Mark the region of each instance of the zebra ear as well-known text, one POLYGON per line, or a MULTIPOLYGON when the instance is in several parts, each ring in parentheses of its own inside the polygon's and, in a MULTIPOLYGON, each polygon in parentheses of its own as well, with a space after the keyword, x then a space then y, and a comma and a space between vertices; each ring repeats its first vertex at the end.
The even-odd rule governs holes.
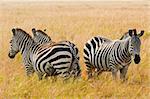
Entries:
POLYGON ((15 29, 13 27, 12 32, 15 37, 15 29))
POLYGON ((132 31, 134 31, 130 29, 128 32, 130 37, 131 36, 132 38, 132 31))
POLYGON ((140 37, 144 34, 144 30, 141 30, 141 33, 138 34, 138 37, 140 37))
POLYGON ((136 29, 133 29, 134 35, 137 36, 137 32, 136 29))
POLYGON ((44 29, 44 32, 46 32, 46 29, 44 29))
POLYGON ((34 27, 32 30, 33 35, 36 36, 36 29, 34 27))

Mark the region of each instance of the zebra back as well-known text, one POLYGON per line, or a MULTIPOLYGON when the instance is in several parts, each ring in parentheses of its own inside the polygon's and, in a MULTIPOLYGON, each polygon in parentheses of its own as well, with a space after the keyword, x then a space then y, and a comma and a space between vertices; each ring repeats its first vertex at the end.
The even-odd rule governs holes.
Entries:
POLYGON ((129 37, 129 33, 127 32, 125 33, 124 33, 120 39, 121 40, 125 39, 129 37))
POLYGON ((97 36, 96 37, 92 37, 91 39, 87 41, 84 47, 84 51, 83 54, 85 63, 91 65, 89 62, 91 61, 95 61, 93 60, 94 58, 94 56, 97 51, 102 44, 104 43, 108 43, 113 42, 111 40, 103 37, 97 36))

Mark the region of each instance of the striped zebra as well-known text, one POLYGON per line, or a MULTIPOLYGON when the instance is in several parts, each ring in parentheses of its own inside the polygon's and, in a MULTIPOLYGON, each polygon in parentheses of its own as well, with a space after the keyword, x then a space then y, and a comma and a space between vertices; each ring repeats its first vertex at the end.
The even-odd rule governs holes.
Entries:
POLYGON ((10 49, 8 56, 11 58, 14 58, 16 54, 20 51, 22 55, 22 56, 27 58, 26 61, 28 61, 29 65, 25 65, 26 71, 28 74, 29 72, 34 73, 30 71, 31 69, 27 69, 32 67, 32 71, 34 70, 37 74, 39 78, 39 80, 41 80, 44 74, 51 76, 56 75, 58 75, 65 78, 70 76, 69 71, 70 71, 70 67, 72 64, 74 60, 74 58, 71 52, 70 46, 69 46, 64 43, 56 43, 52 45, 42 46, 41 44, 37 44, 32 38, 32 37, 23 30, 19 28, 13 28, 12 30, 13 36, 10 43, 11 44, 10 49))
POLYGON ((92 69, 96 69, 97 73, 99 74, 103 72, 104 71, 111 71, 114 79, 116 78, 117 72, 119 69, 120 73, 120 79, 125 80, 125 77, 129 66, 131 62, 131 57, 135 58, 134 59, 135 64, 138 64, 140 61, 140 48, 141 42, 139 38, 140 37, 144 34, 144 31, 140 31, 142 32, 138 34, 137 33, 135 29, 133 30, 129 30, 121 39, 123 40, 111 40, 101 37, 94 37, 87 42, 84 47, 84 61, 86 65, 87 70, 88 78, 92 77, 92 69))
POLYGON ((33 40, 37 43, 42 44, 46 44, 46 43, 50 44, 51 43, 55 43, 50 39, 52 38, 45 33, 46 29, 44 31, 40 30, 36 30, 34 27, 32 30, 33 36, 33 40))
MULTIPOLYGON (((28 76, 30 76, 35 72, 30 58, 29 59, 30 54, 29 56, 29 51, 32 46, 32 44, 35 42, 32 40, 28 40, 30 37, 30 39, 32 38, 28 35, 30 34, 20 33, 20 32, 16 34, 14 31, 16 30, 14 29, 11 30, 15 33, 12 34, 14 35, 10 41, 10 48, 8 56, 12 59, 16 57, 14 56, 16 56, 18 52, 22 52, 21 53, 23 60, 23 62, 25 66, 26 74, 28 76)), ((22 31, 21 29, 17 29, 18 31, 22 31)))
MULTIPOLYGON (((70 46, 70 48, 72 52, 71 53, 73 54, 74 58, 73 65, 72 63, 71 70, 71 74, 75 76, 75 77, 81 75, 80 72, 81 74, 80 66, 79 65, 79 61, 80 57, 79 56, 79 52, 77 46, 73 43, 69 41, 59 41, 61 42, 57 42, 60 43, 65 44, 69 46, 70 46)), ((32 30, 33 36, 33 40, 38 43, 40 44, 44 44, 43 47, 45 45, 54 44, 56 43, 51 40, 51 37, 48 36, 45 32, 44 30, 44 32, 41 30, 36 30, 34 27, 32 30)))

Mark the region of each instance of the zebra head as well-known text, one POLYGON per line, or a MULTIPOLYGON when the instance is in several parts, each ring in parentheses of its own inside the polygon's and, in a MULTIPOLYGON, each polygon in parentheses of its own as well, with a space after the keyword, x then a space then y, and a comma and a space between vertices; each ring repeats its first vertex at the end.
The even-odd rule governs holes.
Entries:
POLYGON ((47 30, 45 28, 44 32, 41 30, 37 30, 34 28, 33 27, 32 32, 34 37, 33 38, 33 39, 36 43, 43 44, 51 42, 51 38, 45 33, 43 33, 47 30))
POLYGON ((136 29, 132 29, 134 30, 129 30, 129 32, 128 32, 130 37, 129 42, 129 53, 133 56, 135 64, 138 64, 140 61, 140 47, 141 43, 140 38, 144 33, 143 29, 138 35, 136 29))
POLYGON ((12 29, 13 36, 11 40, 10 41, 10 48, 8 56, 11 58, 14 58, 15 56, 19 51, 19 47, 17 45, 15 37, 16 33, 15 34, 16 30, 14 29, 12 29))

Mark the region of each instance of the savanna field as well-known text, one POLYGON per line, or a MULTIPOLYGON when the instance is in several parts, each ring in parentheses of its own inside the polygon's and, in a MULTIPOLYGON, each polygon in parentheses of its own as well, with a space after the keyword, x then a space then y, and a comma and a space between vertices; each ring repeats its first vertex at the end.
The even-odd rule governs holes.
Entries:
POLYGON ((116 98, 135 99, 133 98, 144 99, 150 99, 150 8, 147 2, 136 2, 130 1, 126 2, 124 1, 120 2, 116 1, 114 2, 0 2, 0 99, 23 98, 30 98, 37 99, 41 97, 46 98, 74 98, 85 99, 116 98), (53 41, 70 40, 76 44, 80 51, 80 63, 82 70, 82 77, 76 80, 70 79, 64 82, 63 80, 59 78, 55 81, 50 78, 46 80, 39 81, 36 74, 29 78, 26 75, 24 67, 22 60, 21 54, 16 55, 15 59, 11 59, 8 57, 9 47, 9 41, 11 40, 12 34, 11 29, 14 27, 19 27, 23 29, 32 36, 31 29, 34 28, 43 30, 47 29, 46 33, 51 37, 53 41), (138 30, 145 30, 145 34, 141 38, 141 62, 137 65, 132 62, 129 68, 127 75, 128 80, 125 82, 121 82, 119 79, 119 75, 117 81, 112 80, 112 74, 107 72, 100 75, 89 80, 86 80, 87 76, 86 77, 85 66, 83 62, 83 47, 86 41, 90 39, 91 37, 99 35, 112 39, 119 39, 130 28, 135 28, 138 30))

